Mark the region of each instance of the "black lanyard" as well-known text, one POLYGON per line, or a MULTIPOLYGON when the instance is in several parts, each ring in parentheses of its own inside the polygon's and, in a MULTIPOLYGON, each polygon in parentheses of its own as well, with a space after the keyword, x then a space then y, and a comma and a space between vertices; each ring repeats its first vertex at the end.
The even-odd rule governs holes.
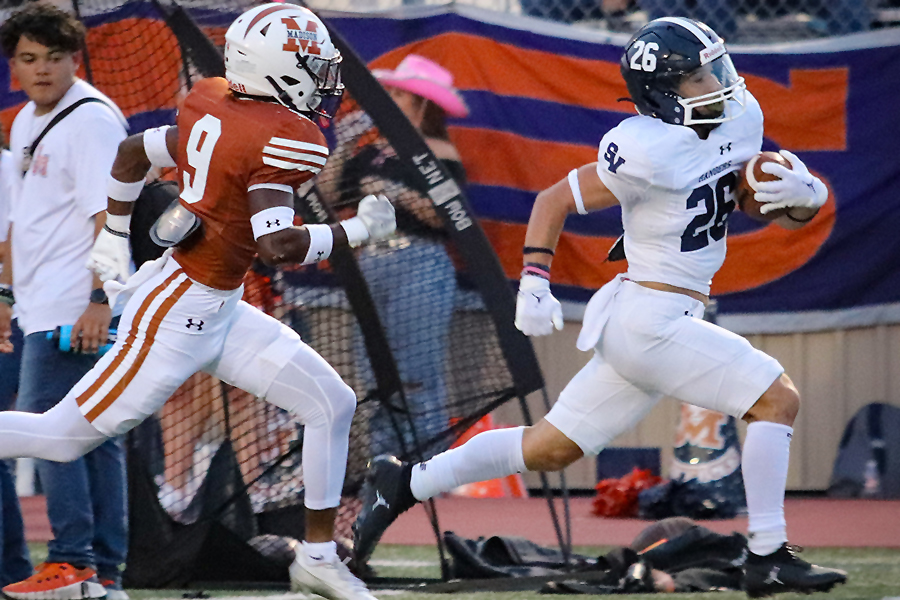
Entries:
POLYGON ((96 102, 105 104, 104 100, 94 97, 87 97, 79 100, 58 113, 47 125, 28 148, 23 149, 22 174, 23 178, 30 168, 34 153, 43 138, 52 128, 73 111, 80 106, 87 103, 96 102))

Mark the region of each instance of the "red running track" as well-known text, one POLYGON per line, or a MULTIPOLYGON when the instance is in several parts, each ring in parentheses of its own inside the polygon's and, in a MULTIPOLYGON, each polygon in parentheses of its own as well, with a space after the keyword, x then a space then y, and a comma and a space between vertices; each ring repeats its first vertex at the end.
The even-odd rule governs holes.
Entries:
MULTIPOLYGON (((789 537, 792 543, 808 547, 869 547, 900 548, 900 501, 816 499, 789 499, 785 503, 789 537)), ((541 499, 479 499, 448 497, 436 500, 441 529, 469 538, 494 535, 521 536, 540 544, 555 545, 556 539, 546 502, 541 499)), ((625 546, 651 522, 635 519, 610 519, 594 517, 590 513, 591 498, 572 498, 571 505, 573 544, 589 546, 602 545, 625 546)), ((416 506, 397 520, 384 535, 382 543, 410 545, 434 545, 434 537, 423 508, 416 506)), ((51 539, 44 498, 38 496, 21 498, 28 541, 42 542, 51 539)), ((746 531, 746 517, 732 520, 702 521, 702 525, 719 532, 746 531)))
MULTIPOLYGON (((789 499, 785 503, 790 542, 807 547, 871 547, 900 548, 900 501, 817 499, 789 499)), ((546 503, 543 499, 478 499, 450 497, 436 499, 440 527, 444 531, 452 531, 461 536, 471 538, 494 535, 521 536, 540 544, 555 545, 557 540, 546 503)), ((626 546, 651 522, 637 519, 612 519, 596 517, 590 514, 591 498, 573 498, 571 502, 572 544, 591 546, 599 545, 626 546)), ((392 544, 419 545, 434 544, 434 537, 423 508, 416 506, 397 520, 385 533, 382 542, 392 544)), ((720 533, 746 532, 746 517, 731 520, 701 521, 702 525, 720 533)))

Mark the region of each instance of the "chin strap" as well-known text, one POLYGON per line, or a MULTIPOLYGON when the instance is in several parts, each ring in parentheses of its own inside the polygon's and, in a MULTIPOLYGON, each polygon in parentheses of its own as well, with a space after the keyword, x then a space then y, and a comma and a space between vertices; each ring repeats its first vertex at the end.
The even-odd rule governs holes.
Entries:
POLYGON ((266 76, 266 80, 270 83, 276 91, 278 100, 288 108, 296 112, 303 112, 294 103, 287 92, 277 84, 274 78, 270 76, 266 76))

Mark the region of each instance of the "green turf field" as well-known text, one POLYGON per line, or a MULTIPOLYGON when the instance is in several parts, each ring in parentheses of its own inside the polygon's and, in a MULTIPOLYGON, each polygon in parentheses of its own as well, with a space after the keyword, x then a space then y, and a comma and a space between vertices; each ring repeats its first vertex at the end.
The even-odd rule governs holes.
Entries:
MULTIPOLYGON (((828 598, 838 600, 880 600, 888 598, 900 600, 900 550, 843 548, 839 549, 808 549, 801 556, 815 563, 842 568, 849 573, 849 583, 836 588, 829 594, 810 595, 788 594, 778 596, 778 600, 797 600, 801 598, 828 598)), ((422 578, 439 577, 438 557, 434 547, 402 546, 381 546, 376 550, 372 563, 380 577, 415 577, 422 578)), ((452 594, 461 600, 545 600, 550 596, 526 592, 504 593, 478 593, 452 594)), ((197 590, 127 590, 133 600, 182 599, 185 593, 196 595, 197 590)), ((225 596, 251 598, 284 594, 270 590, 204 590, 212 598, 225 596)), ((702 599, 731 600, 746 599, 743 593, 730 592, 710 594, 679 594, 672 597, 678 600, 698 600, 702 599)), ((377 590, 376 596, 387 598, 401 596, 405 599, 441 598, 440 595, 377 590)), ((46 546, 32 544, 32 559, 37 564, 46 556, 46 546)), ((576 548, 577 552, 588 555, 602 554, 605 548, 576 548)), ((629 595, 635 600, 659 599, 661 595, 629 595)), ((297 594, 289 594, 290 600, 302 598, 297 594)))

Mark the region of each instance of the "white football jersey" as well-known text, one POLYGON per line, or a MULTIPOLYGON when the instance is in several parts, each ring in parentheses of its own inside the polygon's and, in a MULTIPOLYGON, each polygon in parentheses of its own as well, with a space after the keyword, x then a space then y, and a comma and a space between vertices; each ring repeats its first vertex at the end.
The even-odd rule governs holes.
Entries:
POLYGON ((659 119, 643 116, 628 118, 607 133, 600 142, 597 168, 599 177, 621 203, 629 278, 638 281, 656 281, 708 294, 712 277, 725 261, 727 221, 735 206, 734 194, 741 166, 761 150, 763 131, 763 116, 757 100, 748 91, 745 97, 746 111, 736 119, 722 123, 704 141, 689 127, 668 124, 659 119))

